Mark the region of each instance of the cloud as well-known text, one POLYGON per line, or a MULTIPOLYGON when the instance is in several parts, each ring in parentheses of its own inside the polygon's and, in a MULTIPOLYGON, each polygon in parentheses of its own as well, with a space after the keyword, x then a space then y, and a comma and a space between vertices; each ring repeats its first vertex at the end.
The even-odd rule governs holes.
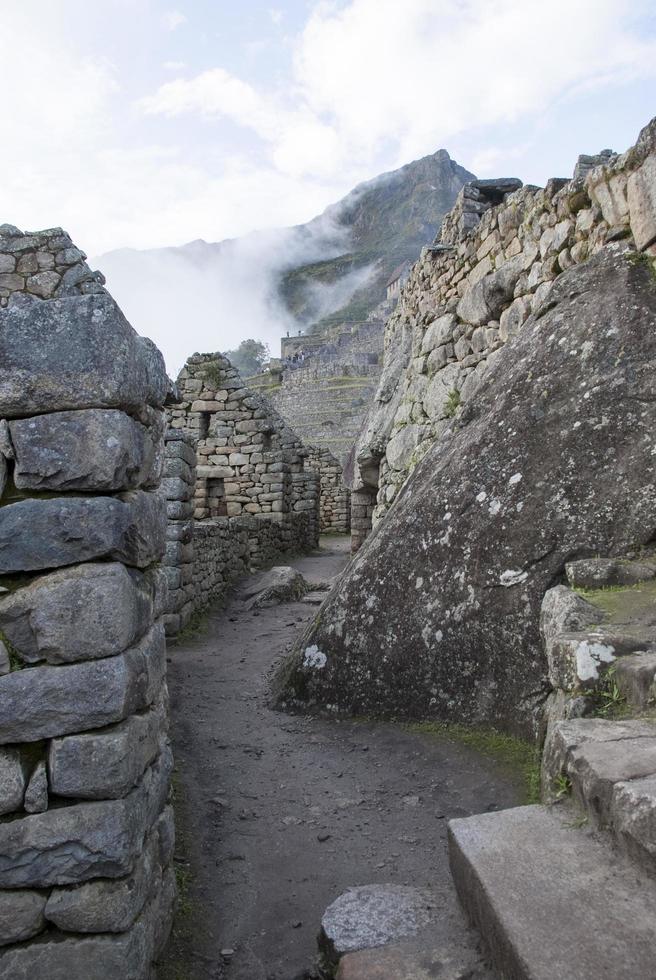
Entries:
POLYGON ((161 21, 164 28, 170 32, 174 31, 179 27, 187 23, 188 19, 184 14, 177 10, 166 11, 162 16, 161 21))
POLYGON ((144 113, 174 116, 187 114, 230 118, 233 122, 256 133, 269 147, 271 161, 281 171, 298 177, 310 174, 334 175, 347 167, 355 175, 386 150, 395 165, 435 150, 468 129, 511 123, 539 112, 572 93, 588 91, 656 75, 656 41, 642 38, 634 19, 646 3, 617 0, 553 0, 546 18, 542 0, 409 0, 353 0, 345 6, 318 3, 294 45, 293 78, 277 89, 258 89, 220 67, 165 84, 139 104, 144 113), (576 39, 575 55, 560 58, 565 24, 568 37, 576 39))
POLYGON ((182 61, 165 61, 162 65, 163 68, 168 71, 180 71, 186 68, 186 63, 182 61))

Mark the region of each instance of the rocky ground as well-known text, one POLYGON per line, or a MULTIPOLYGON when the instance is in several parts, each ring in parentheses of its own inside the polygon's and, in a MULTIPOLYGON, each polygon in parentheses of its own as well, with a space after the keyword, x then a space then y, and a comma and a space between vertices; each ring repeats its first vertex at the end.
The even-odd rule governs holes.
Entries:
MULTIPOLYGON (((267 706, 268 676, 318 609, 304 601, 251 610, 237 595, 228 605, 211 613, 197 634, 172 646, 169 655, 178 829, 176 864, 183 893, 174 935, 160 968, 160 980, 297 980, 311 976, 322 912, 349 886, 384 882, 432 887, 443 904, 441 939, 450 950, 470 949, 475 940, 466 929, 456 903, 447 864, 446 821, 452 817, 516 805, 523 792, 516 776, 458 742, 366 720, 330 721, 275 712, 267 706)), ((348 538, 327 538, 318 553, 291 562, 310 581, 323 581, 339 573, 348 561, 348 538)))

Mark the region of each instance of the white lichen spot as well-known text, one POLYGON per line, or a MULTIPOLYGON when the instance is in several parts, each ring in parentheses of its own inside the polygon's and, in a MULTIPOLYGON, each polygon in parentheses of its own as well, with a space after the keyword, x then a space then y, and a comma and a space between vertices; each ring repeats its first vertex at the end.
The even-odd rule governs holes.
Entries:
POLYGON ((502 573, 500 577, 500 584, 505 587, 510 587, 523 583, 528 577, 528 573, 518 569, 516 570, 507 570, 502 573))
POLYGON ((495 498, 490 502, 489 509, 489 514, 492 516, 496 516, 501 509, 501 502, 495 498))
POLYGON ((435 639, 439 642, 441 642, 443 638, 443 634, 442 630, 437 630, 435 634, 435 639))
POLYGON ((304 656, 303 666, 309 668, 323 669, 327 662, 327 656, 321 651, 320 651, 317 645, 311 645, 305 649, 304 656))
POLYGON ((476 501, 480 503, 484 502, 487 498, 487 494, 485 491, 481 491, 476 497, 476 501))
POLYGON ((597 642, 584 640, 577 644, 575 654, 577 675, 583 681, 598 679, 598 668, 601 663, 609 663, 615 660, 615 652, 612 646, 597 642))
POLYGON ((450 520, 452 515, 451 512, 446 512, 444 515, 444 521, 448 521, 450 520))
POLYGON ((517 513, 521 513, 521 510, 522 512, 524 505, 524 503, 525 502, 521 501, 516 504, 516 509, 517 513))
POLYGON ((511 486, 515 485, 521 482, 523 478, 522 474, 518 472, 512 475, 508 481, 511 486))
POLYGON ((423 586, 424 580, 421 576, 416 578, 415 587, 416 589, 420 589, 423 586))

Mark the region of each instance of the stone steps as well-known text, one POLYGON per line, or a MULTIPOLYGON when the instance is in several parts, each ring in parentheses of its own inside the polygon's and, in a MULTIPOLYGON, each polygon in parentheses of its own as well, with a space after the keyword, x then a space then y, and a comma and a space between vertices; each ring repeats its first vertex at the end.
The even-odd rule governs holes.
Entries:
POLYGON ((534 805, 454 820, 449 823, 449 843, 451 868, 458 895, 472 923, 479 929, 499 978, 510 980, 644 980, 655 976, 653 949, 656 936, 656 882, 634 862, 614 849, 610 837, 581 824, 576 808, 563 804, 553 807, 534 805))
POLYGON ((559 790, 571 789, 572 796, 593 827, 608 830, 621 850, 633 857, 644 867, 656 872, 656 723, 645 720, 607 721, 596 719, 578 719, 554 724, 545 751, 543 774, 546 792, 552 799, 559 790))

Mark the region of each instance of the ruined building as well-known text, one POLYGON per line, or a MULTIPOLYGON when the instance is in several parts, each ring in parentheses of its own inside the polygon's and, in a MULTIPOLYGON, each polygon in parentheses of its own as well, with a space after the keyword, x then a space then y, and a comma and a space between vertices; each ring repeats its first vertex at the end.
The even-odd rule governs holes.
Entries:
POLYGON ((168 498, 169 526, 166 566, 170 589, 167 629, 172 635, 187 623, 192 614, 220 598, 234 580, 285 554, 317 547, 319 531, 319 476, 316 463, 308 464, 309 451, 266 399, 245 385, 238 373, 220 353, 191 356, 177 378, 178 399, 169 409, 164 487, 168 498))

